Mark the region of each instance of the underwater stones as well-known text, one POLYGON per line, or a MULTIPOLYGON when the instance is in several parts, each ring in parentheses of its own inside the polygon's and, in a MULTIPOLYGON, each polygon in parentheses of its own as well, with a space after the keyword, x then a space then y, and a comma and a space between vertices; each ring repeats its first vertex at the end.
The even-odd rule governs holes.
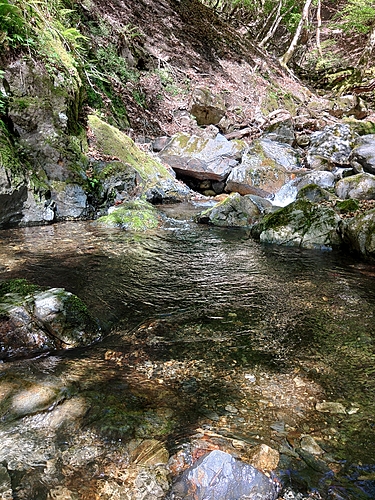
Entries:
POLYGON ((336 414, 346 414, 346 411, 344 406, 340 403, 327 401, 324 401, 320 403, 317 403, 315 407, 317 411, 325 413, 336 414))
POLYGON ((279 452, 265 444, 260 444, 250 449, 247 455, 247 459, 253 467, 264 472, 268 472, 272 471, 276 469, 278 465, 280 457, 279 452))
POLYGON ((176 500, 184 499, 185 500, 238 500, 243 499, 254 500, 262 498, 264 500, 276 500, 278 491, 276 484, 272 480, 252 466, 239 461, 229 454, 219 450, 215 450, 200 458, 194 465, 182 473, 172 487, 172 497, 176 500))
POLYGON ((42 351, 48 349, 72 347, 91 343, 99 337, 99 328, 95 320, 91 317, 82 301, 77 297, 61 288, 57 288, 41 291, 29 284, 24 280, 12 280, 2 283, 5 293, 1 293, 0 304, 0 337, 1 359, 6 359, 16 356, 24 356, 36 351, 42 351))
POLYGON ((33 299, 34 303, 33 314, 37 321, 43 325, 49 333, 65 346, 73 347, 88 344, 92 342, 98 338, 98 328, 93 319, 89 314, 85 305, 80 299, 71 293, 66 291, 62 288, 53 288, 46 291, 35 294, 33 299))
POLYGON ((201 180, 209 179, 216 181, 223 181, 229 174, 233 167, 237 165, 245 146, 242 141, 228 141, 222 134, 217 134, 215 138, 203 137, 182 133, 178 133, 171 138, 171 140, 163 150, 159 153, 159 157, 172 168, 177 174, 201 180))
POLYGON ((367 173, 362 173, 347 177, 346 177, 338 181, 335 186, 335 192, 338 197, 342 199, 352 198, 362 200, 368 200, 375 199, 375 176, 371 174, 367 173))
POLYGON ((340 219, 333 209, 325 206, 316 205, 303 198, 264 217, 262 221, 254 226, 252 230, 253 236, 259 238, 262 243, 274 243, 286 246, 297 246, 305 248, 318 249, 325 249, 339 246, 341 242, 337 230, 340 219))
POLYGON ((320 455, 324 453, 322 449, 317 443, 313 437, 308 435, 306 435, 301 438, 300 445, 301 449, 313 455, 320 455))

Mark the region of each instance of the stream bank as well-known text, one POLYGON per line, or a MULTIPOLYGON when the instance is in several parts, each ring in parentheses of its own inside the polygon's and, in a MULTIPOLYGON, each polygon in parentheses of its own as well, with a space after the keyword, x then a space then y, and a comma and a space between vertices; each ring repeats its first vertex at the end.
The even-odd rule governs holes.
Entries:
POLYGON ((94 222, 64 223, 50 226, 5 230, 1 241, 2 279, 23 277, 42 286, 65 287, 83 299, 93 314, 112 328, 112 334, 93 346, 52 353, 37 358, 1 364, 3 463, 11 480, 13 498, 163 498, 169 489, 171 476, 171 457, 197 457, 206 450, 221 449, 246 460, 253 448, 264 443, 281 454, 277 474, 284 486, 284 498, 293 491, 296 498, 371 498, 373 457, 373 344, 372 329, 375 295, 372 266, 336 252, 328 253, 261 245, 251 240, 245 230, 197 226, 190 220, 197 208, 165 208, 169 226, 138 234, 101 226, 94 222))

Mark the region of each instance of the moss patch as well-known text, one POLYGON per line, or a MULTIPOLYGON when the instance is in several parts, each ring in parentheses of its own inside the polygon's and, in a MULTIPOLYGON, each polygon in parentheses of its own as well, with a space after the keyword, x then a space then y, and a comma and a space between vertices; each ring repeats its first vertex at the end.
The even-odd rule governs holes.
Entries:
POLYGON ((24 298, 34 293, 40 289, 39 287, 30 283, 24 279, 13 279, 0 283, 0 301, 8 294, 12 294, 17 295, 21 298, 24 298))
POLYGON ((105 155, 116 157, 121 161, 117 165, 120 170, 121 165, 128 170, 132 168, 137 171, 142 180, 150 184, 154 184, 163 179, 172 179, 172 176, 166 167, 139 149, 131 139, 118 129, 104 122, 94 115, 89 115, 88 120, 90 128, 95 138, 94 141, 97 149, 105 155))
POLYGON ((109 215, 101 217, 97 220, 101 223, 114 226, 118 226, 126 230, 139 231, 143 231, 155 228, 159 225, 159 220, 156 209, 148 202, 140 200, 135 200, 130 202, 125 203, 120 207, 112 211, 109 215))

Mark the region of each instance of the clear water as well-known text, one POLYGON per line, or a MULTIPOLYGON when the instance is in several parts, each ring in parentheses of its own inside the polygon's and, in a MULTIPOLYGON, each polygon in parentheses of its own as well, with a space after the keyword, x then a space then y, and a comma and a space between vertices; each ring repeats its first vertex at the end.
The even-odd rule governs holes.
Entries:
POLYGON ((51 407, 38 408, 28 416, 4 410, 0 436, 4 443, 0 458, 14 471, 13 482, 19 485, 19 498, 47 498, 52 484, 69 484, 72 490, 79 491, 89 467, 82 457, 74 472, 74 459, 69 462, 70 472, 54 464, 56 472, 46 476, 46 464, 54 457, 66 457, 69 450, 96 446, 96 454, 135 437, 164 439, 171 454, 199 428, 206 428, 253 443, 264 442, 281 451, 281 466, 297 492, 316 488, 327 498, 360 498, 374 498, 373 465, 375 461, 375 354, 374 349, 375 267, 337 253, 325 253, 261 245, 251 240, 245 231, 198 226, 190 221, 190 207, 166 208, 165 226, 151 232, 139 234, 104 228, 92 221, 1 231, 0 236, 0 279, 22 277, 42 286, 63 287, 79 296, 99 318, 108 335, 101 343, 87 348, 52 354, 38 359, 4 363, 0 369, 3 388, 0 410, 9 401, 17 401, 26 384, 47 384, 59 393, 51 407), (334 480, 324 472, 293 472, 293 459, 284 450, 305 434, 313 436, 331 458, 337 472, 334 480), (64 416, 64 425, 44 435, 51 421, 68 403, 73 405, 74 425, 64 416), (343 415, 317 412, 314 405, 323 401, 341 403, 348 412, 343 415), (41 493, 22 467, 14 465, 22 461, 35 469, 37 462, 41 468, 41 493), (332 487, 336 496, 327 496, 332 487), (11 399, 6 389, 11 384, 11 399))

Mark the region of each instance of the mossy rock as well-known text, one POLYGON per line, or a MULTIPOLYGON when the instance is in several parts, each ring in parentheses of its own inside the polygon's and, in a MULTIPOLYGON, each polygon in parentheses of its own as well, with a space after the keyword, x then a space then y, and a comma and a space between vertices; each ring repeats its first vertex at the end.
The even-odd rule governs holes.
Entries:
POLYGON ((352 118, 344 118, 343 120, 346 124, 350 126, 351 130, 361 136, 364 135, 375 134, 375 122, 368 120, 356 120, 352 118))
POLYGON ((112 226, 117 226, 127 230, 136 231, 144 231, 158 227, 159 223, 159 218, 156 209, 148 202, 141 200, 135 200, 123 203, 122 205, 113 209, 111 213, 98 219, 98 222, 112 226))
POLYGON ((332 195, 327 191, 319 186, 315 184, 308 184, 299 190, 297 195, 297 199, 305 198, 312 202, 316 202, 327 201, 331 199, 332 195))
POLYGON ((345 200, 337 201, 335 207, 340 213, 347 213, 354 212, 359 209, 359 201, 355 199, 349 199, 345 200))
POLYGON ((94 136, 94 142, 97 149, 105 155, 118 158, 119 162, 116 162, 116 172, 111 171, 107 171, 105 175, 118 174, 121 168, 125 171, 134 170, 138 173, 143 184, 147 184, 147 188, 163 179, 174 179, 169 170, 160 163, 139 149, 131 139, 118 129, 106 123, 93 114, 88 117, 88 124, 94 136))
POLYGON ((261 242, 268 243, 274 243, 286 246, 297 246, 305 248, 322 249, 326 249, 339 246, 341 242, 337 232, 338 226, 340 219, 333 209, 317 204, 311 203, 308 199, 302 198, 264 217, 264 219, 253 227, 252 232, 253 237, 260 239, 261 242))

